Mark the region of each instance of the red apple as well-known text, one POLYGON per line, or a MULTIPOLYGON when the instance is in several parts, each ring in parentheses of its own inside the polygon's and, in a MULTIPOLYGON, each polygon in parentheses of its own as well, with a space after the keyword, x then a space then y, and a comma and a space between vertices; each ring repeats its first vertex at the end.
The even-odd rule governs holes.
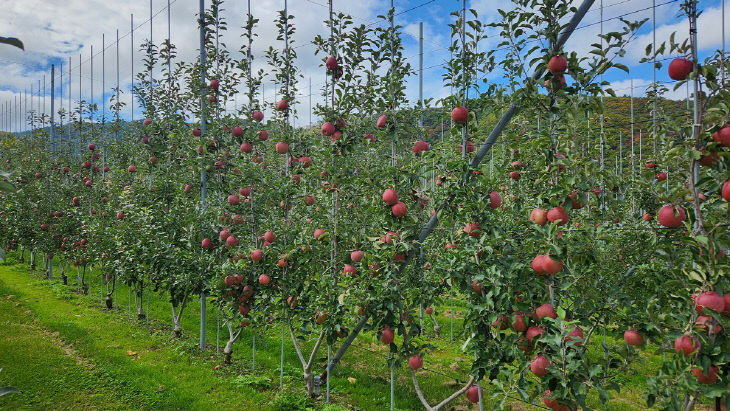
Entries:
POLYGON ((539 319, 546 318, 544 317, 549 317, 553 319, 557 318, 557 315, 552 305, 548 303, 545 303, 536 309, 536 313, 539 319))
POLYGON ((700 342, 693 336, 684 335, 677 338, 674 343, 676 352, 679 353, 681 352, 684 356, 696 355, 700 351, 702 346, 700 342))
POLYGON ((464 231, 470 236, 475 238, 480 236, 481 234, 481 228, 479 224, 480 223, 470 222, 465 225, 464 231))
POLYGON ((252 114, 252 118, 256 121, 260 122, 262 121, 264 116, 262 112, 260 111, 254 111, 252 114))
POLYGON ((567 61, 564 57, 560 55, 555 56, 551 57, 548 63, 548 70, 555 76, 562 75, 567 69, 567 65, 568 65, 567 61))
POLYGON ((722 198, 727 201, 730 201, 730 180, 729 180, 723 184, 721 192, 722 198))
POLYGON ((533 209, 530 215, 530 221, 541 226, 543 226, 546 224, 548 217, 547 218, 548 212, 545 210, 543 210, 539 208, 534 208, 536 209, 533 209))
POLYGON ((280 154, 285 154, 287 153, 289 148, 287 143, 285 142, 278 142, 275 147, 277 153, 280 154))
POLYGON ((330 122, 326 122, 322 125, 321 129, 321 133, 326 136, 331 136, 334 134, 335 130, 335 126, 330 122))
POLYGON ((635 346, 639 346, 643 344, 644 340, 642 335, 637 332, 637 331, 629 329, 625 331, 624 336, 624 341, 629 345, 635 346))
POLYGON ((521 176, 521 174, 517 171, 513 171, 509 173, 509 178, 516 181, 520 180, 521 176))
POLYGON ((668 65, 668 72, 669 76, 672 80, 679 81, 686 80, 689 74, 694 70, 694 66, 692 62, 686 59, 682 58, 676 58, 668 65))
POLYGON ((548 220, 552 223, 554 223, 559 226, 565 225, 568 222, 569 218, 568 214, 564 211, 562 207, 558 206, 548 211, 547 216, 548 220))
POLYGON ((433 308, 431 307, 427 307, 425 310, 426 314, 429 315, 433 314, 433 308))
MULTIPOLYGON (((474 144, 469 140, 467 140, 466 145, 467 153, 471 153, 474 152, 475 148, 474 144)), ((459 152, 462 153, 463 151, 463 145, 461 142, 459 145, 459 152)))
POLYGON ((357 274, 357 270, 354 266, 350 264, 346 264, 344 267, 343 272, 345 275, 349 275, 348 274, 353 277, 357 274))
POLYGON ((722 313, 725 309, 725 302, 723 297, 719 296, 715 291, 711 291, 700 293, 694 300, 696 312, 700 315, 705 315, 704 308, 708 308, 713 310, 718 313, 722 313))
POLYGON ((377 119, 376 126, 376 127, 382 129, 386 127, 387 119, 387 115, 382 115, 377 119))
POLYGON ((459 106, 458 106, 453 109, 451 113, 451 117, 454 123, 462 125, 466 123, 468 119, 468 111, 465 107, 459 106))
POLYGON ((429 148, 429 144, 422 140, 418 140, 414 145, 412 148, 412 152, 418 155, 423 151, 427 151, 429 148))
POLYGON ((525 336, 529 344, 532 344, 534 339, 539 336, 544 334, 545 332, 543 328, 535 326, 532 326, 527 329, 525 336))
POLYGON ((711 365, 708 370, 708 374, 705 374, 702 368, 697 367, 692 369, 692 374, 696 377, 698 382, 702 384, 710 385, 715 383, 718 379, 718 375, 719 370, 717 366, 711 365))
POLYGON ((239 196, 235 194, 232 194, 227 197, 227 199, 228 203, 232 206, 235 206, 240 204, 240 198, 239 196))
POLYGON ((238 240, 235 236, 231 235, 226 239, 226 245, 230 247, 236 247, 238 244, 238 240))
POLYGON ((288 109, 289 107, 288 101, 284 99, 282 99, 277 103, 276 108, 279 111, 284 111, 288 109))
POLYGON ((478 403, 479 401, 479 397, 482 396, 483 398, 483 389, 479 386, 475 385, 471 385, 466 391, 466 396, 469 401, 473 403, 478 403))
POLYGON ((385 344, 389 344, 393 342, 394 340, 394 332, 388 327, 386 327, 381 330, 381 336, 380 341, 385 344))
POLYGON ((267 274, 261 274, 258 280, 260 284, 266 286, 270 283, 271 279, 267 274))
POLYGON ((96 145, 92 143, 93 144, 88 144, 88 148, 90 151, 94 151, 96 149, 96 145))
POLYGON ((355 250, 357 251, 352 251, 350 255, 352 261, 355 262, 360 262, 364 257, 364 252, 359 250, 355 250))
POLYGON ((202 248, 206 249, 210 249, 212 247, 212 243, 210 239, 208 238, 204 238, 201 243, 202 248))
POLYGON ((584 335, 583 331, 581 327, 578 326, 573 329, 569 335, 565 337, 564 341, 567 343, 574 342, 574 344, 579 346, 582 345, 584 335), (576 339, 578 339, 579 337, 580 341, 576 339))
POLYGON ((382 198, 385 203, 389 205, 395 205, 398 201, 399 197, 395 190, 391 189, 387 189, 382 193, 382 198))
POLYGON ((547 369, 550 365, 550 361, 545 357, 541 355, 536 355, 530 364, 530 368, 533 373, 538 377, 542 377, 548 373, 547 369))
POLYGON ((657 181, 665 181, 667 178, 667 174, 664 172, 659 172, 655 177, 657 181))
POLYGON ((136 167, 134 165, 130 165, 128 168, 128 172, 132 173, 136 172, 136 167))
POLYGON ((490 191, 490 205, 489 203, 490 208, 495 209, 499 208, 501 206, 502 202, 502 198, 500 194, 496 191, 492 191, 491 193, 490 191))
POLYGON ((685 219, 686 215, 685 210, 678 206, 669 205, 665 205, 659 210, 658 215, 658 220, 660 224, 666 227, 671 228, 675 228, 680 226, 685 219))
POLYGON ((339 66, 337 59, 333 56, 329 56, 326 60, 325 64, 326 68, 328 71, 332 71, 336 70, 339 66))
POLYGON ((260 249, 256 249, 252 251, 250 257, 252 261, 257 262, 261 261, 263 257, 263 253, 260 249))
POLYGON ((402 202, 397 202, 396 204, 391 207, 392 214, 397 218, 401 218, 406 215, 407 210, 406 205, 402 202))
POLYGON ((326 231, 320 228, 318 228, 314 230, 314 238, 318 240, 325 232, 326 231))

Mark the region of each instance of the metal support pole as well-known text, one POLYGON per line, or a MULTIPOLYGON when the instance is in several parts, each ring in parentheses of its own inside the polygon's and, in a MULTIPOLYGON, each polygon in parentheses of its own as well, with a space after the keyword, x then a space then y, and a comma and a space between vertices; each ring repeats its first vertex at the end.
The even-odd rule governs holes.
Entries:
POLYGON ((423 34, 423 22, 419 22, 419 107, 421 111, 419 118, 419 128, 422 129, 423 127, 423 43, 424 39, 423 34))
POLYGON ((131 76, 130 107, 131 114, 130 121, 134 122, 134 60, 134 32, 133 13, 130 16, 130 28, 131 50, 130 58, 131 64, 131 76))
POLYGON ((119 70, 119 31, 117 28, 116 33, 116 97, 117 103, 115 109, 115 140, 119 143, 119 126, 120 128, 119 119, 120 97, 119 70))
MULTIPOLYGON (((200 120, 201 140, 202 142, 206 131, 206 107, 205 96, 206 70, 205 30, 205 25, 204 21, 205 15, 205 0, 199 0, 199 14, 200 68, 201 83, 200 102, 200 120)), ((206 308, 206 292, 202 291, 200 299, 201 304, 200 327, 200 349, 205 350, 206 331, 205 324, 206 308)), ((205 161, 203 158, 201 165, 201 207, 204 211, 206 207, 207 181, 207 176, 205 166, 205 161)))
POLYGON ((653 65, 652 69, 653 73, 653 85, 654 89, 653 98, 652 128, 653 148, 653 154, 655 161, 657 156, 657 102, 658 98, 657 94, 658 90, 656 76, 656 0, 652 0, 652 32, 653 40, 652 45, 653 65))

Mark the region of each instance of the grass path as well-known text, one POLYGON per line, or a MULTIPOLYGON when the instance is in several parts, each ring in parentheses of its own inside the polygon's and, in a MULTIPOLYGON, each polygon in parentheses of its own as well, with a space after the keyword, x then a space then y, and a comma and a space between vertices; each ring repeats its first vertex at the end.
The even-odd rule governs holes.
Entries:
MULTIPOLYGON (((333 400, 338 406, 327 406, 321 402, 313 402, 302 396, 301 370, 290 341, 286 341, 284 392, 278 393, 280 328, 271 328, 265 337, 257 337, 256 370, 251 370, 251 333, 244 334, 234 347, 233 365, 215 369, 222 359, 215 352, 215 312, 209 304, 208 350, 202 354, 197 348, 198 302, 193 302, 183 318, 184 338, 176 339, 171 336, 169 304, 154 294, 150 304, 151 320, 149 324, 127 320, 126 288, 119 291, 120 309, 110 312, 102 309, 97 287, 96 298, 74 293, 75 286, 65 286, 42 279, 40 273, 30 271, 23 265, 0 266, 0 371, 0 385, 14 385, 24 392, 0 398, 0 409, 67 409, 245 409, 253 406, 260 410, 326 409, 330 411, 349 409, 376 410, 387 409, 389 404, 389 374, 385 361, 386 349, 370 334, 360 335, 331 378, 333 400)), ((470 365, 469 355, 454 349, 458 342, 450 343, 448 316, 439 315, 442 336, 432 340, 437 349, 428 355, 426 367, 442 373, 419 372, 419 381, 427 397, 434 402, 448 396, 457 386, 453 378, 466 379, 470 365)), ((636 365, 620 378, 629 386, 614 398, 609 409, 616 410, 645 409, 642 398, 644 377, 658 366, 660 356, 646 350, 644 365, 636 365)), ((401 410, 422 409, 415 395, 406 368, 396 369, 396 408, 401 410)), ((477 409, 462 397, 452 404, 454 410, 477 409)), ((533 405, 514 401, 512 408, 518 410, 539 409, 533 405)), ((461 328, 462 304, 457 303, 455 331, 461 328)), ((320 369, 326 365, 326 347, 316 359, 320 369)), ((490 409, 489 388, 485 387, 485 409, 490 409)), ((226 339, 221 334, 221 346, 226 339)))

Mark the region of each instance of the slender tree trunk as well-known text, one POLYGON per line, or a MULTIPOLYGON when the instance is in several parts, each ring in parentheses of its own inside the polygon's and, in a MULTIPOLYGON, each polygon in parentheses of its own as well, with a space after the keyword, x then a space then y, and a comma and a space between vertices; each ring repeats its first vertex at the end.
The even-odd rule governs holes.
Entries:
POLYGON ((138 321, 143 321, 146 317, 144 310, 143 297, 144 285, 142 282, 138 282, 135 287, 135 301, 137 308, 137 317, 138 321))
POLYGON ((242 329, 237 332, 233 332, 233 327, 230 320, 226 320, 226 325, 228 329, 229 333, 229 338, 223 350, 224 354, 224 364, 231 364, 232 351, 233 353, 232 347, 235 342, 239 337, 242 331, 242 329))
POLYGON ((66 267, 63 261, 59 259, 59 267, 61 271, 60 274, 60 278, 63 284, 64 285, 68 285, 68 278, 66 274, 66 267))
POLYGON ((108 310, 112 310, 113 308, 113 298, 112 296, 114 292, 116 285, 116 275, 114 274, 110 276, 112 277, 111 278, 107 278, 107 295, 105 300, 106 306, 108 310), (109 283, 110 281, 112 285, 110 290, 109 283))
POLYGON ((23 247, 21 245, 20 248, 20 256, 19 261, 20 263, 24 263, 25 261, 25 251, 23 247))

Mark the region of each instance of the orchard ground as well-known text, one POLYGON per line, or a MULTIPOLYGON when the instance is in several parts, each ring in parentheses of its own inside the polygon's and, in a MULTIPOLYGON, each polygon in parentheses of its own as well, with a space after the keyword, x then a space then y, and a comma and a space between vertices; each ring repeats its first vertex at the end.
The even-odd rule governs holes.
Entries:
MULTIPOLYGON (((286 342, 283 392, 278 391, 280 328, 271 328, 269 335, 257 338, 256 369, 252 371, 252 334, 244 334, 235 346, 232 366, 223 366, 222 355, 216 354, 216 311, 209 303, 207 331, 209 345, 205 352, 199 352, 197 338, 199 305, 192 303, 183 320, 183 339, 172 338, 168 302, 152 293, 149 324, 127 319, 128 289, 122 285, 118 293, 118 308, 111 312, 101 308, 98 275, 89 295, 77 294, 73 274, 69 286, 46 280, 42 274, 17 263, 17 255, 10 255, 7 263, 0 267, 0 327, 4 331, 0 343, 0 386, 11 385, 18 387, 23 393, 0 397, 0 409, 239 409, 254 406, 264 409, 379 410, 389 407, 389 374, 386 363, 387 349, 371 334, 361 334, 331 378, 332 404, 328 406, 323 399, 309 400, 301 394, 301 374, 293 348, 286 342)), ((425 357, 425 370, 419 371, 420 384, 429 400, 446 397, 467 379, 470 363, 469 353, 459 351, 465 301, 457 296, 454 302, 454 343, 449 342, 449 304, 434 307, 442 332, 433 338, 436 349, 425 357)), ((650 344, 640 351, 641 359, 612 377, 626 388, 614 395, 608 406, 612 410, 646 409, 643 397, 646 376, 655 375, 662 362, 661 348, 650 344)), ((395 403, 398 410, 422 409, 410 382, 405 365, 396 369, 395 403)), ((587 354, 597 360, 603 355, 599 339, 593 339, 587 354)), ((478 409, 463 396, 449 406, 456 410, 478 409)), ((608 330, 608 345, 624 344, 617 330, 608 330)), ((539 409, 534 405, 511 399, 512 410, 539 409)), ((324 369, 326 350, 317 359, 318 370, 324 369)), ((485 409, 490 409, 489 387, 485 386, 485 409)), ((589 405, 600 409, 598 398, 591 398, 589 405)), ((433 326, 426 321, 426 333, 433 334, 433 326)))

